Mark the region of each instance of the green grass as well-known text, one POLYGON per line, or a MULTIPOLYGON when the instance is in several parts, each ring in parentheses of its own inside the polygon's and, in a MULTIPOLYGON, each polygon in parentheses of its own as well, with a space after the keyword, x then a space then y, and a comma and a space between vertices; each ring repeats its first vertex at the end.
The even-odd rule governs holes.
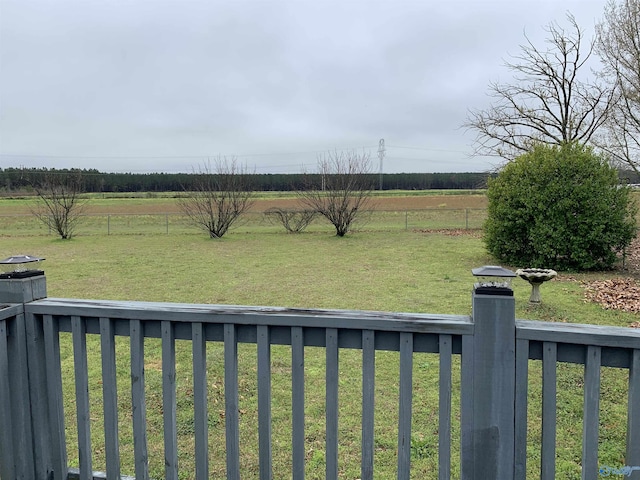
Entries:
MULTIPOLYGON (((241 228, 218 241, 196 233, 168 235, 89 235, 62 242, 49 236, 5 236, 0 241, 5 255, 30 254, 44 257, 49 297, 61 297, 353 309, 462 314, 471 313, 472 267, 493 263, 479 238, 403 231, 368 231, 337 239, 329 230, 298 235, 279 233, 244 233, 241 228)), ((528 307, 529 285, 522 281, 514 281, 518 317, 551 321, 625 326, 637 320, 637 315, 602 310, 599 306, 584 302, 581 281, 613 275, 596 273, 560 277, 542 286, 542 306, 528 307)), ((437 478, 438 356, 430 354, 414 355, 414 419, 412 437, 414 478, 437 478)), ((398 355, 394 352, 376 352, 376 466, 378 478, 394 478, 396 465, 398 392, 398 355)), ((558 478, 580 478, 582 390, 582 366, 562 365, 558 366, 558 478)), ((359 479, 361 359, 358 351, 340 351, 340 476, 346 479, 359 479)), ((606 368, 602 374, 600 464, 623 466, 626 404, 626 371, 606 368)), ((307 478, 324 478, 324 350, 306 348, 307 478)), ((278 479, 290 472, 290 348, 274 345, 272 354, 274 470, 278 479)), ((243 479, 257 477, 257 398, 255 345, 240 345, 241 447, 243 479)), ((164 477, 160 351, 158 339, 146 339, 147 405, 149 421, 150 467, 153 478, 164 477)), ((210 447, 213 479, 224 476, 224 391, 221 345, 208 344, 208 362, 210 447)), ((177 345, 178 419, 180 463, 185 478, 193 478, 193 427, 190 344, 180 340, 177 345)), ((128 351, 128 338, 117 341, 123 473, 131 473, 132 443, 128 351)), ((95 469, 104 469, 99 344, 98 338, 89 338, 89 356, 95 469)), ((531 361, 530 384, 530 456, 528 478, 534 478, 539 471, 540 362, 531 361)), ((77 464, 75 445, 72 350, 66 333, 61 340, 70 464, 77 464)), ((454 359, 453 439, 459 438, 459 360, 454 359)), ((453 478, 459 477, 458 452, 455 442, 452 456, 453 478)))
MULTIPOLYGON (((429 208, 418 210, 395 210, 370 212, 358 219, 353 226, 353 231, 390 231, 440 229, 480 229, 486 217, 486 209, 429 208)), ((199 230, 192 225, 184 215, 176 213, 163 213, 131 214, 121 213, 99 214, 82 215, 74 233, 79 236, 100 235, 130 235, 167 234, 171 235, 198 234, 199 230)), ((11 236, 55 235, 33 215, 27 214, 20 215, 0 215, 0 232, 10 232, 11 236)), ((260 212, 246 213, 230 230, 236 233, 285 233, 284 227, 260 212)), ((330 233, 336 229, 323 218, 317 217, 306 230, 309 232, 323 232, 330 233)), ((161 200, 152 200, 153 204, 149 204, 149 208, 159 208, 162 204, 161 200)))

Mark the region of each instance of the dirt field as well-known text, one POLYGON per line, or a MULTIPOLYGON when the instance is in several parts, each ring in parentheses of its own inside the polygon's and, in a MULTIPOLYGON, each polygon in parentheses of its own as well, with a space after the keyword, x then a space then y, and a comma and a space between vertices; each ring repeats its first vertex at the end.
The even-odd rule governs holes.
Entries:
MULTIPOLYGON (((486 196, 482 195, 428 195, 424 196, 388 197, 377 197, 373 199, 373 209, 378 210, 398 211, 413 210, 419 210, 429 208, 486 208, 487 204, 486 196)), ((296 199, 275 199, 273 200, 258 200, 252 209, 259 211, 263 211, 273 207, 294 208, 300 202, 296 199)))

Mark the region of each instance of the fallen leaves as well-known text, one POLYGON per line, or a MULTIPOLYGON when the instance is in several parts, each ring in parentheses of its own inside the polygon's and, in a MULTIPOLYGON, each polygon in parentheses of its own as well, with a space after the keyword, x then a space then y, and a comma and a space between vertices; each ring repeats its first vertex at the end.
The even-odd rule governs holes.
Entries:
POLYGON ((585 298, 586 300, 600 304, 604 309, 619 310, 627 312, 640 313, 640 286, 637 281, 631 278, 614 278, 612 279, 589 282, 585 284, 585 298))

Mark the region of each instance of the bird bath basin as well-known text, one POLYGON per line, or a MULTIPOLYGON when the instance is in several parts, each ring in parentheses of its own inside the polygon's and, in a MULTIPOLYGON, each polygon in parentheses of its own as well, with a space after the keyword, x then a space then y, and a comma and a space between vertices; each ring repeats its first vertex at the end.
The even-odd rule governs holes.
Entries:
POLYGON ((530 299, 530 303, 538 304, 541 302, 540 291, 540 287, 543 283, 557 277, 557 272, 550 269, 528 268, 526 269, 519 269, 516 271, 516 275, 531 284, 532 288, 530 299))

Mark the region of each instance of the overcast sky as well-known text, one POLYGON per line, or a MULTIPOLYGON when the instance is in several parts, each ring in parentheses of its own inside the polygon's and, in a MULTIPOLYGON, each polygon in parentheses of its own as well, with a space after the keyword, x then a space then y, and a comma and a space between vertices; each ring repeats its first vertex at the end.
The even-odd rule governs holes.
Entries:
POLYGON ((573 13, 589 39, 602 14, 605 0, 381 1, 266 0, 0 0, 0 167, 76 167, 125 172, 188 172, 217 155, 234 156, 258 173, 314 171, 319 153, 337 149, 369 152, 377 172, 379 139, 385 142, 384 172, 441 172, 490 170, 497 160, 471 156, 474 134, 461 128, 469 109, 488 107, 487 86, 491 80, 509 81, 510 75, 503 67, 504 60, 517 53, 525 32, 535 45, 544 46, 544 26, 555 20, 564 22, 566 11, 573 13))

